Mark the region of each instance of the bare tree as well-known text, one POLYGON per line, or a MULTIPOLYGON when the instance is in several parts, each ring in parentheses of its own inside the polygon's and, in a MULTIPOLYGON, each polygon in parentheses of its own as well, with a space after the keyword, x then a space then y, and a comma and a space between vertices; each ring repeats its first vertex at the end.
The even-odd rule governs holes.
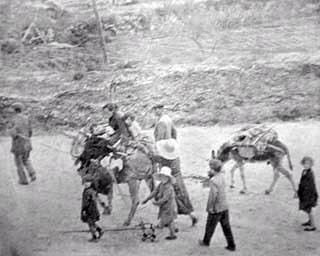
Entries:
POLYGON ((103 29, 99 13, 97 9, 96 0, 92 0, 92 3, 93 9, 96 19, 99 35, 101 48, 103 53, 103 65, 105 65, 106 64, 108 59, 107 60, 106 46, 105 41, 103 35, 103 29))

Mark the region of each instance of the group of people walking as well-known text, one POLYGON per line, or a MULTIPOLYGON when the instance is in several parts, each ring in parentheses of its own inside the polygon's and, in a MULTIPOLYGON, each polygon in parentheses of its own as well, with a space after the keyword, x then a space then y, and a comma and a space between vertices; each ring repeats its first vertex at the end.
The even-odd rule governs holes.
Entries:
MULTIPOLYGON (((198 220, 194 213, 194 209, 182 177, 179 153, 178 134, 172 119, 164 113, 164 105, 155 105, 152 110, 157 118, 154 130, 154 137, 156 145, 156 149, 150 156, 152 162, 156 164, 159 171, 154 176, 159 182, 158 186, 142 201, 143 205, 153 198, 155 205, 159 207, 159 211, 160 227, 168 227, 170 235, 165 238, 172 241, 177 238, 178 229, 175 224, 175 220, 179 214, 189 215, 193 226, 197 224, 198 220)), ((229 220, 229 214, 224 177, 222 173, 222 164, 213 154, 209 164, 209 169, 208 176, 210 189, 206 209, 208 214, 204 238, 198 242, 202 246, 209 246, 211 238, 218 223, 220 223, 227 242, 227 249, 233 252, 236 248, 229 220)), ((12 107, 14 111, 14 116, 9 131, 12 138, 12 147, 11 152, 13 153, 19 179, 19 184, 25 185, 36 180, 36 175, 30 160, 32 130, 31 123, 27 115, 24 114, 24 105, 20 103, 14 103, 12 107), (26 169, 29 179, 26 174, 24 169, 26 169)), ((305 157, 301 162, 304 168, 302 174, 298 191, 299 200, 299 208, 307 213, 309 218, 307 222, 302 224, 307 232, 317 230, 312 212, 312 208, 317 205, 318 195, 315 183, 314 175, 312 169, 313 163, 313 159, 309 157, 305 157)), ((124 115, 120 114, 117 104, 109 103, 103 106, 103 111, 110 125, 114 131, 114 140, 116 141, 121 138, 128 141, 139 139, 142 135, 142 131, 134 116, 130 112, 124 115)), ((83 194, 81 217, 82 221, 88 223, 92 236, 91 241, 96 241, 104 235, 102 229, 95 224, 99 219, 99 212, 97 207, 96 198, 97 192, 92 189, 90 181, 84 181, 85 186, 83 194)))
MULTIPOLYGON (((149 156, 159 171, 155 172, 154 178, 159 181, 158 185, 141 203, 146 204, 149 200, 153 199, 153 204, 159 207, 159 211, 158 218, 160 221, 158 225, 161 228, 167 227, 169 230, 169 234, 165 239, 174 241, 177 237, 178 227, 174 224, 178 215, 187 215, 190 217, 192 226, 196 225, 198 220, 194 213, 194 208, 182 176, 179 152, 178 136, 176 128, 171 118, 164 113, 164 105, 159 104, 153 107, 153 112, 156 117, 156 122, 154 128, 154 137, 156 148, 149 156)), ((211 238, 214 232, 216 225, 220 222, 227 240, 227 245, 226 249, 234 251, 236 247, 230 225, 229 218, 224 179, 221 174, 222 164, 217 158, 210 161, 210 169, 209 173, 210 183, 210 189, 207 207, 208 217, 204 239, 198 242, 203 246, 209 246, 211 238)), ((109 119, 109 124, 114 130, 115 141, 121 138, 129 141, 141 138, 142 130, 131 113, 127 113, 123 115, 119 113, 117 105, 110 103, 103 106, 104 114, 109 119)), ((102 231, 96 224, 92 223, 98 221, 97 212, 97 205, 94 200, 94 196, 87 197, 88 185, 86 185, 83 196, 82 213, 82 220, 89 224, 92 235, 91 241, 97 241, 102 235, 102 231), (87 212, 92 212, 92 218, 88 218, 87 212), (91 202, 89 204, 86 198, 91 202)))

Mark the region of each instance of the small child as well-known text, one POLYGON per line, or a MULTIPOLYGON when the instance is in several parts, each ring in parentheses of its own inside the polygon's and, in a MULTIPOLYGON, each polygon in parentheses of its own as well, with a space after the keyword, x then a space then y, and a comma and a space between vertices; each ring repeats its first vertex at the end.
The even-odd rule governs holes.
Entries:
POLYGON ((175 198, 175 194, 173 186, 174 179, 171 175, 171 169, 168 167, 162 167, 159 173, 155 174, 155 178, 159 180, 160 184, 157 187, 142 203, 143 204, 147 203, 150 199, 154 198, 155 200, 154 204, 159 207, 159 212, 158 217, 160 220, 160 227, 168 227, 170 234, 165 238, 168 240, 173 240, 177 238, 176 233, 178 231, 175 227, 174 222, 177 217, 176 203, 175 198))
POLYGON ((315 231, 316 227, 314 219, 312 212, 312 208, 316 206, 317 205, 318 195, 313 172, 312 168, 313 166, 313 160, 311 157, 305 156, 301 161, 302 166, 304 167, 300 181, 298 190, 299 204, 299 209, 302 210, 308 214, 309 220, 301 225, 307 227, 303 230, 308 231, 315 231))
POLYGON ((134 139, 138 139, 142 134, 142 130, 139 124, 135 119, 135 116, 131 113, 126 113, 123 117, 123 119, 127 126, 133 138, 134 139))
POLYGON ((150 159, 154 153, 154 143, 152 139, 150 139, 150 137, 144 133, 138 122, 135 120, 135 116, 131 113, 127 113, 122 117, 125 122, 131 134, 133 141, 131 141, 131 146, 138 149, 142 152, 148 155, 150 155, 150 159))
POLYGON ((88 224, 92 237, 89 241, 90 242, 96 242, 102 237, 103 233, 102 229, 95 223, 100 220, 100 214, 98 209, 96 199, 97 201, 97 193, 93 188, 92 184, 92 180, 86 177, 83 181, 85 189, 83 190, 82 199, 81 220, 84 222, 88 224))

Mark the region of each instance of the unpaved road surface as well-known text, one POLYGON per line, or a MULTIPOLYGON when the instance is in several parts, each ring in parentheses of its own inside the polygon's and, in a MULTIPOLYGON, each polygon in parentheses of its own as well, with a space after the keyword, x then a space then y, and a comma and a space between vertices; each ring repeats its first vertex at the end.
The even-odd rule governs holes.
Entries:
MULTIPOLYGON (((158 239, 156 243, 141 242, 141 231, 107 232, 100 242, 92 244, 87 242, 89 235, 85 233, 71 233, 65 234, 61 231, 80 230, 88 228, 79 220, 82 188, 70 156, 62 151, 69 151, 70 141, 61 135, 39 136, 34 138, 34 148, 32 159, 38 174, 38 181, 30 186, 22 187, 16 184, 16 175, 12 156, 9 152, 9 138, 0 138, 0 151, 1 179, 0 183, 1 231, 1 241, 9 234, 17 248, 32 255, 68 256, 73 255, 116 255, 230 255, 224 250, 225 242, 220 227, 218 227, 210 248, 202 248, 197 245, 197 240, 203 236, 206 215, 205 207, 208 190, 202 187, 198 180, 187 178, 186 183, 199 219, 198 227, 191 228, 189 218, 179 216, 178 223, 180 230, 177 241, 167 241, 163 238, 167 235, 167 230, 157 231, 158 239), (61 152, 45 146, 44 144, 53 146, 61 152)), ((265 164, 249 164, 246 169, 249 192, 245 195, 239 195, 240 185, 239 175, 237 172, 237 188, 228 190, 232 225, 238 249, 233 255, 253 256, 266 255, 315 256, 320 254, 320 231, 306 233, 299 225, 307 218, 303 213, 298 211, 298 201, 292 198, 293 193, 287 180, 281 176, 273 194, 268 197, 262 193, 267 188, 272 178, 271 168, 265 164)), ((179 141, 181 149, 184 176, 207 174, 207 163, 205 159, 209 156, 211 148, 216 148, 230 136, 240 126, 220 127, 216 126, 209 128, 188 127, 179 130, 179 141)), ((302 123, 288 123, 274 124, 282 140, 288 145, 292 155, 294 166, 294 178, 298 183, 301 173, 300 159, 305 155, 310 155, 316 160, 314 169, 319 189, 320 181, 320 166, 319 162, 320 150, 320 122, 310 121, 302 123)), ((115 188, 114 209, 112 216, 102 216, 100 223, 104 228, 120 227, 130 209, 123 202, 115 188)), ((140 220, 156 222, 157 210, 151 203, 145 208, 141 207, 131 225, 137 224, 140 220)), ((146 185, 142 184, 141 199, 147 195, 146 185)), ((320 226, 319 208, 314 213, 317 221, 320 226)), ((226 168, 226 178, 229 183, 229 164, 226 168)), ((121 185, 127 195, 127 186, 121 185)))

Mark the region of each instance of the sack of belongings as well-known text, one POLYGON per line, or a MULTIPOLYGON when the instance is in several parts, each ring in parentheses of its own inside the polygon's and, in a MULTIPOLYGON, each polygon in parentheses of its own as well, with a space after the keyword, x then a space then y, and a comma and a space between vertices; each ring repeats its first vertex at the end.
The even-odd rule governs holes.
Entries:
POLYGON ((248 126, 244 127, 238 131, 236 135, 232 139, 232 145, 236 146, 240 155, 245 158, 250 159, 254 156, 258 154, 263 154, 269 144, 278 139, 278 135, 276 131, 272 128, 268 127, 264 125, 260 125, 258 126, 248 126))
POLYGON ((105 125, 92 125, 89 130, 85 128, 82 128, 74 138, 72 142, 71 150, 70 152, 72 157, 77 158, 79 158, 84 151, 84 150, 89 138, 94 137, 96 138, 96 140, 102 141, 104 140, 109 141, 111 137, 114 133, 114 131, 111 126, 105 125))
POLYGON ((74 138, 72 142, 71 147, 70 153, 73 158, 77 158, 81 155, 84 150, 85 145, 87 137, 87 135, 84 129, 81 129, 78 133, 74 138))

